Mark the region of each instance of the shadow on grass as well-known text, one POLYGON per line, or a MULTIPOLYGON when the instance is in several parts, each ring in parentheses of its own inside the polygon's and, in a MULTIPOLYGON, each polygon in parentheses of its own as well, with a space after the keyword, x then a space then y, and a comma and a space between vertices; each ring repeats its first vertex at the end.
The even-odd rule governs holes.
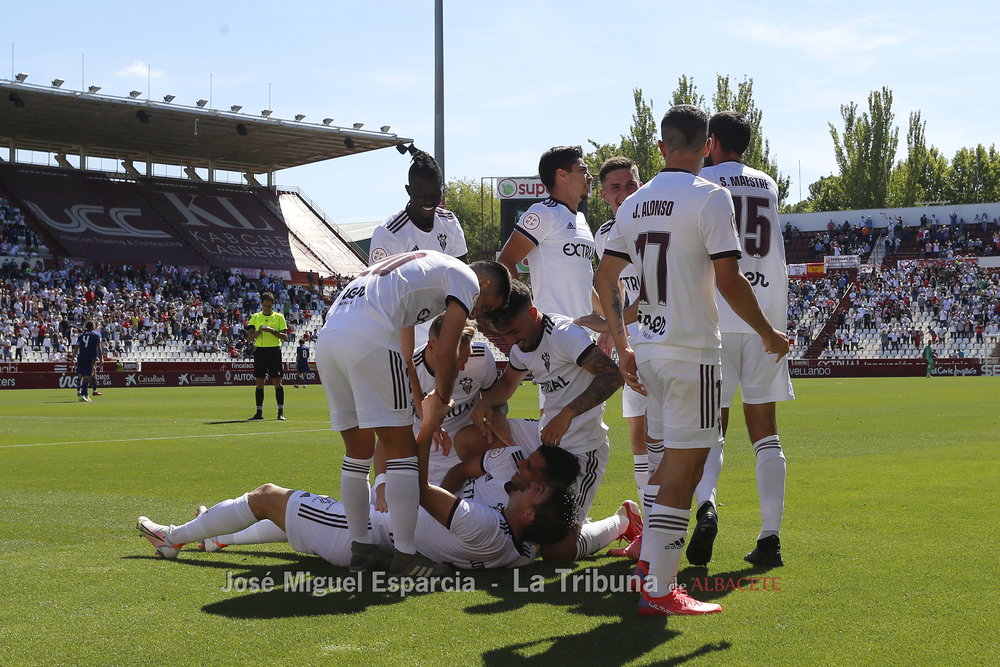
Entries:
MULTIPOLYGON (((247 423, 251 421, 247 419, 237 419, 239 420, 217 421, 209 422, 205 422, 206 425, 223 425, 236 424, 247 423)), ((256 421, 273 421, 271 420, 253 420, 256 421)))
MULTIPOLYGON (((637 612, 638 594, 620 591, 621 584, 634 568, 633 561, 617 561, 599 566, 584 561, 579 568, 568 564, 537 563, 530 567, 521 569, 515 580, 513 571, 498 571, 477 575, 477 587, 494 597, 493 601, 467 608, 466 613, 475 615, 502 614, 533 604, 567 608, 568 613, 591 617, 610 618, 614 620, 582 633, 569 635, 556 635, 545 639, 489 650, 483 654, 484 664, 492 666, 512 664, 547 665, 558 663, 617 666, 638 659, 649 652, 662 647, 682 633, 667 628, 667 619, 662 617, 640 617, 637 612), (529 591, 533 582, 538 588, 539 574, 544 580, 544 590, 529 591)), ((731 648, 731 643, 724 641, 713 644, 707 644, 688 654, 674 657, 654 664, 679 665, 706 654, 731 648)))

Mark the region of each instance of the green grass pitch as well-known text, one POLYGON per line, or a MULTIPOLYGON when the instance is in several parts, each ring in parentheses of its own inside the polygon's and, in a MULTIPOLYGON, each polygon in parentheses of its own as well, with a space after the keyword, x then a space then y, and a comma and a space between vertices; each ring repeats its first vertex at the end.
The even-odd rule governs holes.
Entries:
MULTIPOLYGON (((234 497, 265 482, 337 495, 342 444, 329 428, 322 388, 286 389, 288 422, 275 422, 273 390, 268 388, 264 422, 243 422, 253 412, 253 388, 109 389, 91 404, 78 403, 71 390, 3 391, 0 400, 0 665, 510 665, 1000 665, 998 582, 1000 479, 1000 382, 992 378, 798 380, 796 402, 779 405, 779 424, 788 462, 787 502, 782 537, 787 566, 769 571, 751 569, 743 560, 759 529, 753 458, 739 415, 734 415, 720 488, 720 533, 708 571, 682 566, 681 581, 721 577, 725 589, 694 594, 723 604, 724 613, 707 617, 639 618, 634 593, 572 591, 572 574, 563 593, 556 565, 537 563, 520 571, 520 586, 540 574, 545 592, 518 592, 511 571, 476 573, 473 591, 420 594, 334 592, 321 597, 282 589, 284 573, 309 572, 315 577, 346 576, 348 572, 276 544, 203 554, 189 547, 174 561, 159 561, 133 528, 136 516, 146 514, 156 521, 180 523, 193 516, 194 507, 234 497), (276 579, 277 591, 222 591, 229 575, 276 579), (780 578, 777 591, 735 591, 724 582, 751 575, 780 578)), ((608 404, 612 459, 591 515, 602 518, 636 493, 619 397, 608 404)), ((576 573, 627 574, 632 563, 600 555, 575 565, 576 573)), ((526 385, 517 393, 512 416, 531 416, 535 389, 526 385)))

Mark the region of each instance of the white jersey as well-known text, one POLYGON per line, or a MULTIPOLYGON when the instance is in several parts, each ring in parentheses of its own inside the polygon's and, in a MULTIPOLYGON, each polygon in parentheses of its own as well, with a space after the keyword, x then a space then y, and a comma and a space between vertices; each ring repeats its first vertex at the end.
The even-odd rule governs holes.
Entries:
POLYGON ((403 328, 417 325, 431 320, 446 309, 448 301, 455 300, 470 314, 479 297, 479 282, 475 272, 460 260, 432 250, 406 253, 391 257, 373 265, 345 287, 330 309, 323 330, 350 330, 368 339, 375 345, 395 350, 400 350, 399 331, 403 328))
MULTIPOLYGON (((442 426, 453 440, 459 430, 472 423, 469 416, 478 403, 482 392, 491 388, 497 378, 497 366, 492 353, 484 343, 473 343, 471 355, 463 370, 458 372, 452 392, 453 406, 445 418, 442 426)), ((425 397, 436 388, 436 378, 426 362, 426 344, 417 350, 413 357, 417 376, 422 392, 425 397)), ((429 475, 433 484, 435 476, 439 481, 449 469, 460 462, 457 452, 454 447, 446 458, 439 449, 431 448, 429 466, 431 470, 440 472, 440 476, 429 475)), ((419 430, 420 421, 416 420, 414 427, 415 436, 419 430)))
POLYGON ((463 498, 485 504, 496 510, 501 511, 505 508, 509 500, 510 486, 510 481, 517 471, 519 462, 529 455, 519 447, 513 447, 501 447, 490 450, 483 454, 481 462, 484 474, 478 477, 466 481, 464 486, 457 495, 463 498))
MULTIPOLYGON (((638 270, 634 265, 630 264, 620 273, 620 279, 625 289, 626 307, 634 303, 637 299, 639 294, 640 282, 638 270)), ((608 238, 616 220, 612 218, 601 226, 595 236, 595 244, 598 261, 603 257, 608 238)), ((631 339, 638 334, 639 322, 628 324, 628 335, 631 339)))
MULTIPOLYGON (((458 372, 452 392, 454 406, 445 418, 442 426, 452 437, 458 430, 471 423, 469 415, 478 403, 481 393, 491 388, 497 378, 497 368, 495 359, 492 353, 484 343, 475 342, 471 346, 472 352, 464 370, 458 372)), ((413 357, 419 383, 425 397, 436 388, 436 378, 426 362, 426 344, 417 350, 413 357)))
MULTIPOLYGON (((447 527, 442 525, 421 508, 418 513, 415 535, 415 543, 419 552, 434 561, 449 564, 458 569, 487 569, 525 566, 535 559, 534 545, 517 542, 502 512, 474 500, 458 499, 450 515, 447 527)), ((370 515, 370 526, 375 543, 386 548, 393 548, 390 514, 371 510, 370 515)))
MULTIPOLYGON (((775 329, 783 330, 787 324, 788 283, 784 244, 778 216, 778 190, 775 181, 766 173, 746 166, 735 160, 701 170, 702 177, 729 190, 734 203, 737 229, 743 246, 743 254, 739 261, 740 269, 751 283, 761 308, 775 329)), ((723 333, 755 333, 751 327, 738 317, 720 294, 717 299, 720 319, 720 328, 723 333)))
POLYGON ((535 247, 526 255, 531 275, 532 301, 539 312, 564 315, 573 319, 593 313, 592 302, 594 239, 584 215, 578 211, 574 214, 561 201, 550 199, 534 204, 522 215, 514 229, 533 243, 535 247))
MULTIPOLYGON (((540 430, 565 407, 583 393, 594 380, 594 375, 579 365, 584 357, 595 345, 585 330, 565 316, 544 314, 542 339, 533 352, 527 353, 514 346, 509 355, 509 365, 513 370, 521 372, 531 371, 533 382, 539 386, 545 398, 545 410, 539 426, 540 430)), ((599 448, 607 442, 605 435, 607 428, 603 421, 605 405, 602 403, 573 419, 561 442, 561 447, 575 454, 581 454, 599 448)))
POLYGON ((604 252, 625 259, 640 268, 639 320, 643 327, 632 343, 638 361, 660 358, 705 365, 721 364, 721 338, 715 294, 715 273, 712 260, 742 254, 734 224, 733 203, 728 191, 686 171, 665 169, 622 203, 604 252))
POLYGON ((456 216, 445 208, 437 207, 434 213, 432 230, 426 232, 417 227, 405 209, 390 217, 373 231, 370 244, 369 264, 373 264, 393 255, 418 250, 435 250, 454 257, 462 257, 468 253, 464 232, 456 216))

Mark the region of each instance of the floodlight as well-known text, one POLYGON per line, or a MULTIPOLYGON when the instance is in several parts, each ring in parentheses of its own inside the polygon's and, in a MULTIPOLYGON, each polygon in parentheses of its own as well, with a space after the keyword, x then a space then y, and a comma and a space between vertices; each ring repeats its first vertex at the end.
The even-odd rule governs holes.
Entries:
POLYGON ((92 85, 88 87, 88 92, 94 94, 92 93, 97 93, 101 88, 101 86, 94 85, 92 85))
POLYGON ((141 109, 137 111, 136 115, 140 122, 144 124, 149 124, 150 120, 148 116, 144 110, 141 109))
POLYGON ((173 101, 176 97, 175 95, 169 94, 164 96, 163 100, 165 103, 169 103, 173 101))
POLYGON ((364 123, 354 123, 353 126, 354 129, 359 130, 363 127, 364 123))
POLYGON ((325 125, 329 126, 334 120, 333 118, 324 118, 322 122, 325 125))
POLYGON ((134 99, 138 97, 142 94, 142 92, 137 90, 133 90, 129 93, 129 97, 133 98, 134 99))
POLYGON ((390 126, 388 125, 384 125, 380 127, 381 132, 386 133, 390 130, 390 126))
POLYGON ((232 105, 231 108, 231 112, 235 113, 239 112, 242 108, 242 106, 240 105, 232 105))
POLYGON ((199 108, 203 108, 204 107, 208 104, 208 100, 203 98, 198 100, 197 100, 196 104, 199 108))
POLYGON ((52 81, 52 86, 56 88, 62 87, 61 86, 64 82, 65 84, 65 79, 57 78, 52 81))
POLYGON ((300 122, 307 116, 304 114, 296 114, 294 118, 296 122, 300 122))
POLYGON ((261 111, 261 115, 265 117, 269 117, 273 112, 273 111, 269 109, 266 109, 261 111))
POLYGON ((402 142, 400 142, 395 147, 398 152, 402 155, 406 153, 407 149, 406 145, 402 142))
POLYGON ((22 83, 27 79, 29 75, 28 73, 25 73, 21 72, 23 73, 18 73, 15 78, 16 78, 17 82, 22 83))

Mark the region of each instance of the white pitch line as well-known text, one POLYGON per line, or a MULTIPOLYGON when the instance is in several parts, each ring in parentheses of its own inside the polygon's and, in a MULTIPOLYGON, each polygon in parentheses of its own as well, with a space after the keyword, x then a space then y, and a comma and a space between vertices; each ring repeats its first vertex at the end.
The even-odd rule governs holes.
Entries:
POLYGON ((0 448, 14 448, 77 444, 112 443, 169 440, 197 438, 226 437, 254 436, 265 435, 277 435, 301 433, 329 431, 331 429, 317 429, 290 431, 274 432, 256 432, 236 434, 230 433, 156 437, 111 440, 77 441, 7 445, 0 445, 0 448))

